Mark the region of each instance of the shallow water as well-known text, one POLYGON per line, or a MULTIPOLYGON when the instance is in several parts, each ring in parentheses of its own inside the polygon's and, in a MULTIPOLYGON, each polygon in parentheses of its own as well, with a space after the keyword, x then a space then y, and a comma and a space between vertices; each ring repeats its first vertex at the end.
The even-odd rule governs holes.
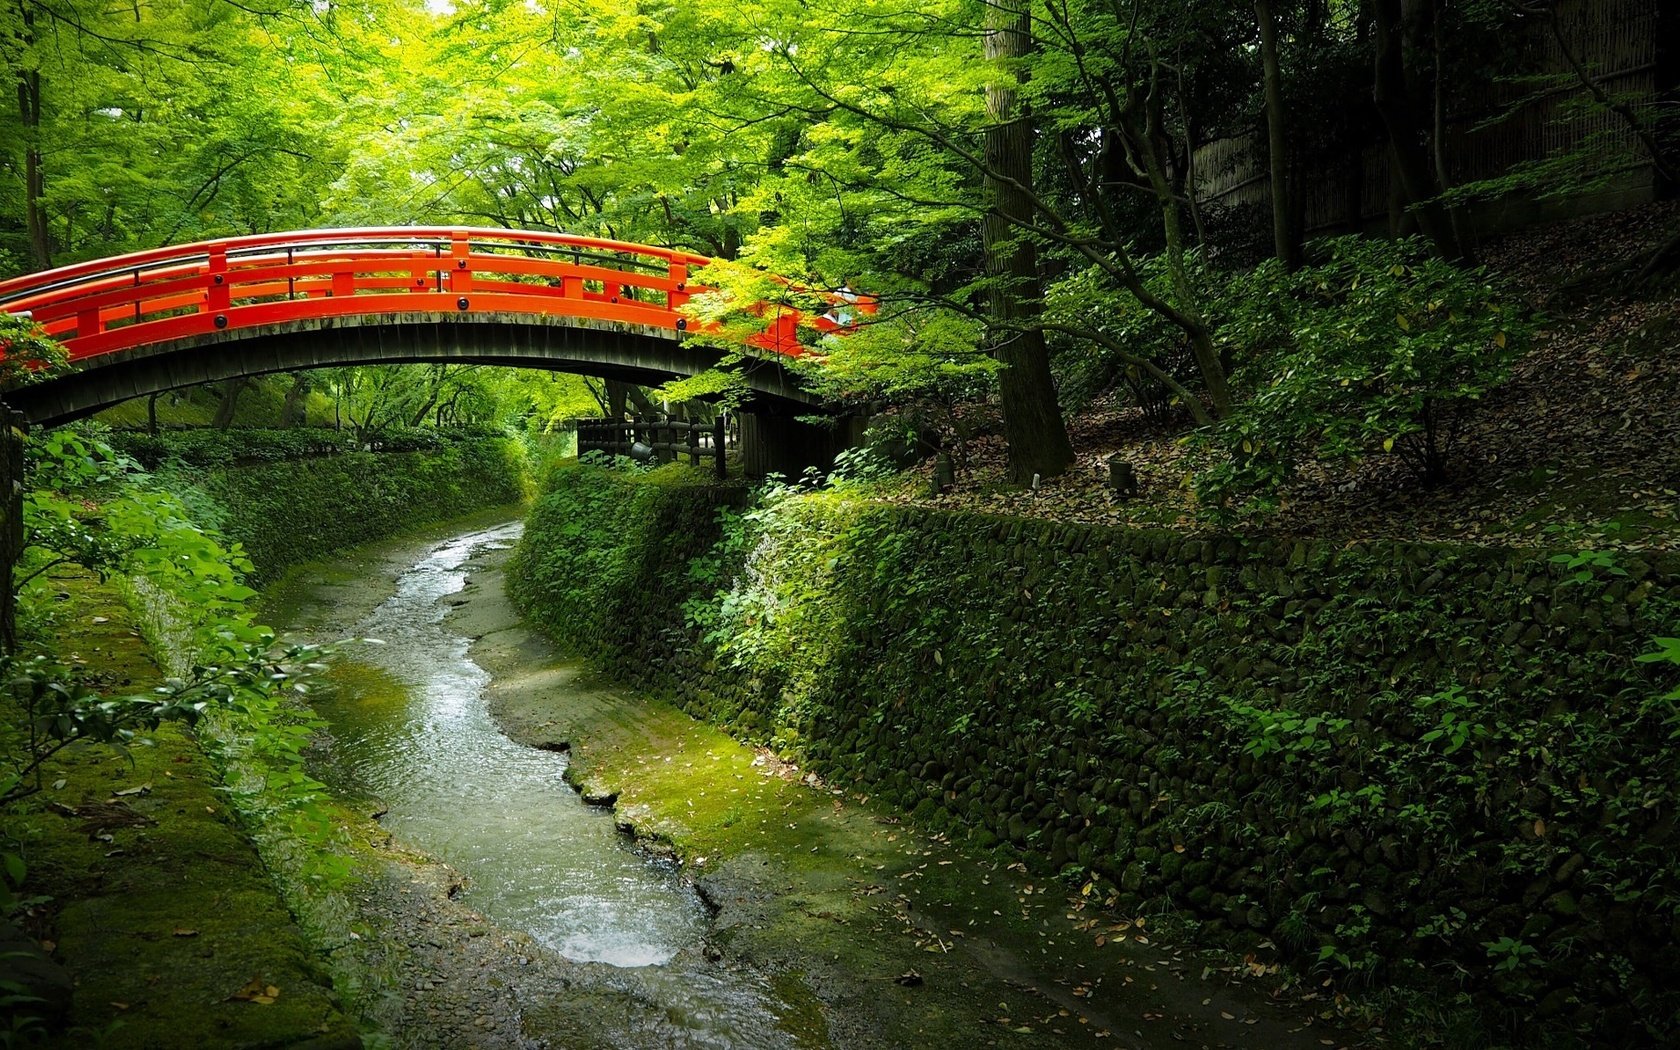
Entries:
POLYGON ((345 686, 318 700, 337 741, 328 779, 341 792, 376 797, 389 808, 381 822, 402 841, 436 855, 469 878, 465 901, 500 924, 523 930, 570 960, 634 968, 666 963, 683 949, 700 945, 707 917, 695 894, 668 869, 632 851, 608 814, 586 805, 562 779, 567 756, 517 745, 502 734, 488 714, 481 694, 491 679, 468 655, 470 641, 448 629, 448 598, 466 585, 465 565, 477 551, 508 546, 520 536, 521 522, 464 534, 439 545, 398 579, 397 593, 353 629, 385 644, 356 651, 356 660, 341 671, 345 686))

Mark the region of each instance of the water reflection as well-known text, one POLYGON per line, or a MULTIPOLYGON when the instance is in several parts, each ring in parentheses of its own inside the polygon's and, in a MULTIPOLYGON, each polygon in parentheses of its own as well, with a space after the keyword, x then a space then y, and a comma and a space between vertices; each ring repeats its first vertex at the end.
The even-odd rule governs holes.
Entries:
POLYGON ((401 840, 438 856, 471 879, 466 902, 502 924, 524 930, 569 959, 635 967, 665 963, 685 947, 697 946, 704 932, 705 912, 696 898, 673 874, 628 850, 606 814, 588 808, 562 780, 566 756, 520 746, 501 734, 486 711, 481 695, 490 677, 468 657, 469 640, 448 630, 446 598, 466 585, 464 566, 477 551, 509 546, 523 529, 518 522, 464 535, 441 545, 399 578, 397 593, 354 629, 386 643, 358 654, 369 667, 348 666, 342 674, 364 680, 318 705, 331 722, 337 743, 334 787, 379 798, 390 808, 383 821, 401 840))

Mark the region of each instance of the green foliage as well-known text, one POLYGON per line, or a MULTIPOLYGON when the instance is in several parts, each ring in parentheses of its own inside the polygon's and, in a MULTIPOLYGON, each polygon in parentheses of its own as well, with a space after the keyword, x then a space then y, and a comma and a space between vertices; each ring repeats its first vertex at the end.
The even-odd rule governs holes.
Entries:
POLYGON ((64 366, 66 362, 65 352, 62 346, 46 335, 39 324, 13 314, 0 312, 0 390, 35 381, 50 375, 64 366))
POLYGON ((1497 388, 1527 345, 1533 325, 1481 271, 1465 271, 1427 255, 1419 242, 1375 242, 1345 237, 1326 244, 1329 261, 1288 274, 1272 261, 1232 280, 1223 298, 1229 316, 1220 333, 1240 356, 1239 385, 1250 392, 1223 421, 1197 439, 1215 461, 1197 476, 1198 497, 1215 513, 1257 512, 1275 506, 1282 488, 1305 462, 1350 462, 1386 453, 1398 456, 1423 484, 1437 484, 1447 476, 1467 406, 1497 388))
POLYGON ((33 487, 23 498, 25 545, 17 583, 26 616, 46 617, 49 607, 40 594, 43 574, 56 565, 75 562, 104 576, 120 573, 143 576, 213 616, 236 613, 254 592, 239 581, 252 567, 237 545, 227 550, 192 520, 183 503, 173 495, 145 487, 149 481, 131 458, 67 429, 58 429, 28 447, 33 487))
MULTIPOLYGON (((1674 688, 1647 701, 1644 706, 1645 710, 1655 713, 1670 728, 1669 739, 1680 739, 1680 684, 1674 688)), ((1680 666, 1680 638, 1668 637, 1657 637, 1652 639, 1657 651, 1640 654, 1635 659, 1641 663, 1680 666)))
POLYGON ((163 472, 172 487, 180 480, 200 485, 217 503, 231 509, 223 528, 250 556, 253 580, 267 580, 280 569, 392 533, 491 506, 521 502, 527 496, 524 446, 512 438, 427 439, 436 450, 394 453, 356 452, 234 468, 170 469, 163 472))
POLYGON ((1552 556, 1551 561, 1572 573, 1567 582, 1580 587, 1589 584, 1602 577, 1625 577, 1629 574, 1618 562, 1616 553, 1612 551, 1596 550, 1583 550, 1572 554, 1560 554, 1552 556))
POLYGON ((49 654, 6 659, 0 674, 19 723, 12 734, 19 740, 0 769, 0 805, 40 791, 42 763, 69 746, 99 744, 123 750, 165 722, 211 726, 210 740, 226 732, 262 764, 266 795, 278 812, 300 815, 318 799, 322 787, 302 773, 303 752, 315 730, 288 699, 318 667, 316 647, 276 647, 273 632, 253 622, 246 605, 255 594, 241 579, 252 567, 237 547, 227 548, 187 518, 183 506, 170 495, 146 489, 135 462, 98 443, 61 429, 30 449, 39 486, 25 498, 26 562, 38 563, 20 594, 26 618, 35 620, 39 636, 54 638, 40 626, 52 604, 40 583, 45 568, 72 562, 125 580, 131 594, 152 600, 141 616, 162 643, 162 621, 172 620, 173 661, 180 671, 147 693, 117 696, 95 688, 49 654))
POLYGON ((348 452, 431 452, 505 436, 501 431, 489 428, 402 428, 357 432, 324 428, 240 428, 226 429, 197 428, 163 432, 153 435, 138 431, 112 431, 105 437, 112 447, 133 458, 148 470, 157 470, 173 460, 187 466, 204 467, 252 466, 348 452))
POLYGON ((1489 959, 1494 961, 1494 968, 1501 972, 1513 971, 1528 965, 1539 964, 1537 949, 1519 939, 1515 939, 1508 936, 1502 936, 1496 940, 1484 943, 1489 959))
POLYGON ((1230 711, 1242 721, 1246 738, 1242 752, 1259 759, 1277 752, 1287 765, 1328 754, 1332 751, 1336 734, 1344 732, 1351 723, 1349 719, 1316 714, 1300 714, 1290 711, 1259 708, 1233 700, 1227 700, 1230 711))
MULTIPOLYGON (((854 493, 771 486, 743 511, 694 474, 630 475, 572 467, 552 472, 510 585, 535 621, 638 687, 672 694, 685 708, 955 836, 1006 849, 1036 872, 1080 871, 1127 909, 1175 908, 1276 941, 1294 961, 1337 980, 1460 993, 1526 1010, 1553 990, 1574 988, 1583 967, 1612 973, 1615 957, 1660 958, 1680 891, 1680 875, 1661 843, 1680 770, 1671 741, 1675 703, 1645 700, 1670 686, 1680 641, 1638 653, 1635 638, 1673 631, 1675 561, 1624 554, 1600 593, 1571 583, 1575 570, 1542 554, 1401 544, 1335 544, 1110 530, 899 507, 854 493), (1592 932, 1611 913, 1633 933, 1612 947, 1592 932), (1503 938, 1535 948, 1488 953, 1503 938)), ((1651 1005, 1627 1032, 1660 1031, 1680 1005, 1636 973, 1626 982, 1651 1005)), ((1607 1015, 1593 1007, 1552 1022, 1565 1033, 1607 1015)))
MULTIPOLYGON (((75 672, 43 655, 15 661, 8 656, 0 666, 8 696, 21 712, 26 743, 22 749, 8 756, 7 768, 0 770, 0 806, 41 791, 40 766, 61 750, 74 745, 103 744, 121 751, 166 721, 195 726, 209 713, 220 711, 248 716, 272 704, 275 693, 299 681, 299 665, 313 663, 318 650, 308 647, 272 648, 272 634, 250 633, 243 625, 221 624, 215 650, 216 664, 194 664, 188 678, 171 678, 147 694, 107 695, 77 680, 75 672)), ((285 753, 270 733, 264 737, 269 756, 285 753)))
MULTIPOLYGON (((1110 276, 1095 267, 1086 267, 1069 273, 1048 286, 1046 293, 1048 316, 1077 330, 1102 334, 1106 341, 1064 336, 1057 341, 1055 362, 1066 407, 1072 410, 1117 385, 1125 388, 1129 401, 1157 421, 1165 418, 1180 404, 1177 395, 1137 363, 1139 358, 1154 363, 1172 377, 1189 383, 1194 367, 1185 333, 1132 295, 1113 286, 1110 276)), ((1138 261, 1139 278, 1153 295, 1170 297, 1173 279, 1164 257, 1156 255, 1138 261)), ((1185 276, 1205 295, 1207 307, 1218 309, 1219 302, 1211 293, 1223 278, 1207 269, 1199 253, 1184 259, 1185 276)))
POLYGON ((509 570, 509 592, 533 620, 573 650, 627 651, 641 642, 634 632, 647 628, 649 608, 656 603, 671 610, 673 622, 695 589, 708 587, 725 572, 723 559, 693 566, 689 559, 705 555, 730 517, 717 509, 738 500, 738 490, 715 485, 705 471, 675 463, 637 474, 563 461, 548 470, 509 570))
POLYGON ((1416 704, 1421 711, 1439 712, 1439 721, 1436 726, 1423 734, 1419 739, 1426 744, 1437 744, 1441 746, 1443 755, 1451 755, 1472 742, 1489 736, 1490 732, 1481 720, 1484 714, 1482 705, 1455 684, 1437 694, 1419 699, 1416 704))

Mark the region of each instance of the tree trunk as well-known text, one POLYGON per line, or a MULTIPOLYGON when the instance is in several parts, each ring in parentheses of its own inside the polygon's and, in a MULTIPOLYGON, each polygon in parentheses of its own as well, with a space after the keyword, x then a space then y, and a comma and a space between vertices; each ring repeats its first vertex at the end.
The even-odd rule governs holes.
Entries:
POLYGON ((251 382, 250 377, 237 377, 224 383, 220 392, 222 400, 212 421, 212 426, 224 430, 229 429, 235 422, 239 398, 251 382))
POLYGON ((1270 195, 1275 255, 1292 272, 1299 266, 1299 244, 1288 171, 1287 128, 1283 97, 1275 12, 1270 0, 1255 0, 1254 5, 1259 28, 1268 137, 1268 153, 1270 176, 1270 195))
MULTIPOLYGON (((985 134, 986 190, 989 207, 983 227, 987 268, 992 281, 990 308, 995 322, 992 352, 1004 366, 998 378, 1011 482, 1028 485, 1035 476, 1061 475, 1075 460, 1058 404, 1044 333, 1030 324, 1041 311, 1042 302, 1035 246, 1019 230, 1035 218, 1027 189, 1032 185, 1034 127, 1020 104, 1017 91, 1002 80, 986 88, 986 106, 992 122, 985 134)), ((1029 6, 1022 0, 1000 0, 990 8, 985 45, 987 59, 1008 61, 1026 56, 1031 47, 1029 6)))
MULTIPOLYGON (((1654 37, 1656 44, 1655 77, 1657 112, 1670 114, 1665 118, 1658 116, 1660 131, 1664 122, 1672 126, 1680 123, 1680 88, 1680 5, 1671 1, 1657 4, 1657 27, 1654 37)), ((1672 177, 1673 173, 1659 164, 1655 181, 1655 191, 1658 197, 1664 199, 1680 196, 1680 180, 1672 177)), ((1667 141, 1675 141, 1671 135, 1667 141)))
POLYGON ((630 385, 622 381, 609 379, 605 381, 607 401, 607 416, 616 421, 622 421, 626 413, 626 402, 630 385))
POLYGON ((312 386, 311 378, 305 371, 296 374, 283 402, 279 423, 282 428, 289 428, 301 425, 307 422, 307 398, 312 386))
MULTIPOLYGON (((26 226, 33 267, 38 270, 50 269, 53 265, 49 233, 42 205, 44 194, 44 172, 41 153, 40 130, 42 103, 41 77, 37 69, 19 71, 17 85, 18 108, 24 136, 24 198, 26 226)), ((26 6, 21 6, 21 22, 25 48, 33 44, 34 13, 26 6)))
POLYGON ((1149 81, 1134 85, 1132 100, 1124 112, 1132 162, 1141 169, 1158 202, 1165 242, 1164 256, 1172 279, 1174 297, 1172 321, 1185 332, 1193 357, 1202 376, 1214 417, 1227 415, 1231 401, 1227 372, 1229 363, 1222 359, 1205 319, 1197 306, 1198 290, 1191 285, 1184 263, 1185 248, 1179 214, 1180 204, 1167 176, 1163 154, 1161 91, 1158 76, 1160 66, 1153 66, 1149 81))
POLYGON ((1439 192, 1426 142, 1427 134, 1414 92, 1410 88, 1406 74, 1401 0, 1374 0, 1373 9, 1375 18, 1373 100, 1386 130, 1405 202, 1423 234, 1434 243, 1442 256, 1455 261, 1474 263, 1471 251, 1454 236, 1452 223, 1437 199, 1439 192))
POLYGON ((646 394, 643 388, 629 384, 626 388, 626 395, 630 406, 635 414, 645 419, 652 419, 662 414, 646 394))
POLYGON ((16 646, 16 595, 14 569, 24 549, 23 515, 23 497, 25 486, 25 464, 23 452, 25 420, 22 415, 0 405, 0 501, 0 580, 0 653, 11 654, 16 646))

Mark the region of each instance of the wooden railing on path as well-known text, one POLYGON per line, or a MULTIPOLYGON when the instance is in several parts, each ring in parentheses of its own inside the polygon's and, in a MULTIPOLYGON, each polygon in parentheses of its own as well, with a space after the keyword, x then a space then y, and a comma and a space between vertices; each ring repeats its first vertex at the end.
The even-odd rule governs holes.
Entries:
POLYGON ((720 413, 709 423, 663 420, 641 420, 575 419, 567 424, 576 430, 579 457, 591 452, 672 462, 686 455, 693 466, 700 466, 704 460, 712 460, 717 478, 726 476, 725 453, 738 442, 738 430, 724 413, 720 413))

